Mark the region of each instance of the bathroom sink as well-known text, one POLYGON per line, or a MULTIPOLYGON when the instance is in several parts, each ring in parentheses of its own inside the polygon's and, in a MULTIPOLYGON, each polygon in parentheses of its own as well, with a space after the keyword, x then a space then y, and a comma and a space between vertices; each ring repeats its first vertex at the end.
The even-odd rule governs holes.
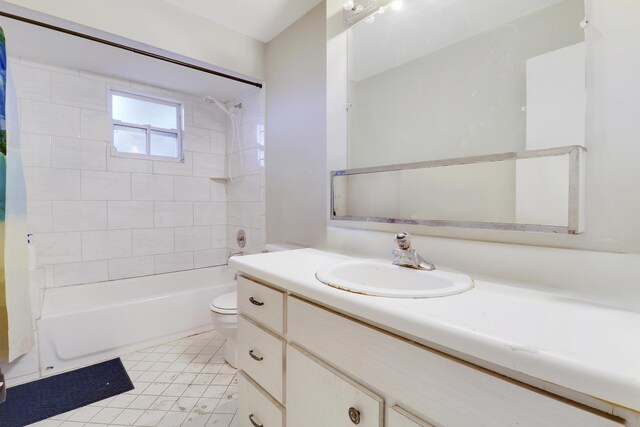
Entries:
POLYGON ((474 283, 471 277, 461 273, 439 267, 432 271, 420 270, 397 266, 387 261, 363 260, 341 262, 324 267, 316 272, 316 278, 323 283, 335 288, 359 294, 399 298, 418 298, 441 297, 461 293, 473 288, 474 283))

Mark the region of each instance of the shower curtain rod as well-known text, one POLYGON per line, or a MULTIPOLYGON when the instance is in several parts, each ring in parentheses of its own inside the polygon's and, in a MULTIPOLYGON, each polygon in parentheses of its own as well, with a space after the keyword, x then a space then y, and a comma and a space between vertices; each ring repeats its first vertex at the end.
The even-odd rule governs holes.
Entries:
POLYGON ((186 62, 178 60, 154 53, 115 42, 68 29, 28 18, 22 16, 0 11, 0 16, 16 20, 44 28, 81 38, 124 50, 144 56, 171 63, 198 71, 214 75, 260 88, 264 86, 260 83, 245 79, 186 62))

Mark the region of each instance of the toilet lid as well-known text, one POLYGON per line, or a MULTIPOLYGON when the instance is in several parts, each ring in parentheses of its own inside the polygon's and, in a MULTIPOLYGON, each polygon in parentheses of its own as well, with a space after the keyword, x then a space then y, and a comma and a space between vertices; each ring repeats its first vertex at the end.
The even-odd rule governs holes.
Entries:
POLYGON ((237 292, 232 292, 227 294, 222 295, 214 299, 210 304, 210 309, 214 312, 222 314, 237 314, 237 292))

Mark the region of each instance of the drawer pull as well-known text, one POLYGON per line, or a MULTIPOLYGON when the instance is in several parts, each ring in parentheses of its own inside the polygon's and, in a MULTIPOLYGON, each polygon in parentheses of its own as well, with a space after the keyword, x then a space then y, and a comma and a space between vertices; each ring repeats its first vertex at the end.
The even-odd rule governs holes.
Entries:
POLYGON ((349 417, 353 424, 359 424, 361 419, 360 411, 353 407, 350 407, 348 411, 349 417))
POLYGON ((254 360, 258 361, 262 361, 264 358, 265 357, 258 356, 254 354, 254 350, 250 350, 249 353, 249 354, 254 360))
POLYGON ((263 427, 263 425, 262 424, 258 424, 253 418, 254 414, 250 414, 249 417, 249 419, 251 423, 254 427, 263 427))
POLYGON ((264 302, 261 302, 256 300, 252 297, 250 297, 249 300, 253 305, 259 306, 263 306, 264 304, 264 302))

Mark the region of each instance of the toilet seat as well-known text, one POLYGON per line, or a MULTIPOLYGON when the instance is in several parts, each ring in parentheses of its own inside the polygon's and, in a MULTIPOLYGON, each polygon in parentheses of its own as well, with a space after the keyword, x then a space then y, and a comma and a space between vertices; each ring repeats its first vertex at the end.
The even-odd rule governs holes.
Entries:
POLYGON ((215 313, 229 315, 233 315, 237 314, 237 292, 232 292, 220 296, 214 299, 209 305, 211 311, 215 313))

